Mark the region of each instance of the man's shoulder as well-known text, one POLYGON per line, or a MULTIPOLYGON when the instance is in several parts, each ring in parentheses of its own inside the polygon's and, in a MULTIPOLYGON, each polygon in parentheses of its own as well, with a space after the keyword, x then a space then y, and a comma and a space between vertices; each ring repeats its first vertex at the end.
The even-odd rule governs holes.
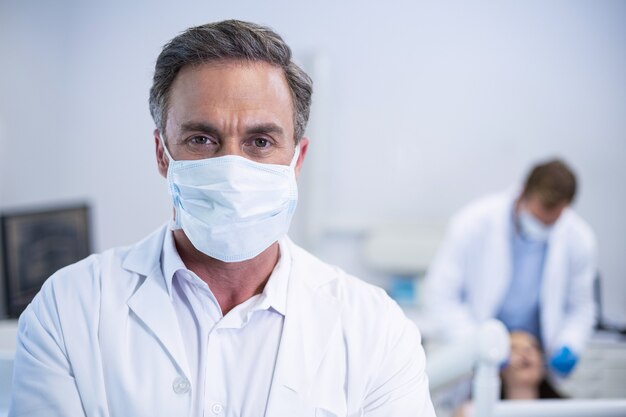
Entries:
POLYGON ((508 192, 487 195, 474 200, 462 208, 456 213, 455 218, 460 219, 471 220, 488 219, 493 218, 494 212, 500 211, 504 212, 507 208, 511 206, 513 198, 511 196, 508 192))
POLYGON ((38 296, 46 299, 53 298, 58 301, 66 302, 82 299, 81 295, 98 293, 102 285, 103 271, 115 266, 119 267, 123 258, 130 248, 127 247, 119 247, 105 251, 101 253, 93 254, 75 263, 62 268, 57 271, 46 280, 38 296))
POLYGON ((501 193, 488 195, 473 201, 465 206, 455 213, 450 222, 448 230, 449 236, 454 239, 466 239, 472 241, 483 236, 490 231, 501 231, 508 220, 511 211, 514 198, 511 192, 505 192, 501 193))
POLYGON ((581 236, 590 238, 594 236, 594 233, 591 227, 577 212, 570 208, 568 208, 564 214, 564 219, 568 223, 566 223, 568 228, 575 233, 580 234, 581 236))
POLYGON ((384 324, 389 318, 399 318, 407 320, 396 302, 381 288, 366 282, 359 278, 347 273, 339 267, 326 263, 305 250, 294 245, 293 250, 294 263, 298 264, 298 271, 305 271, 305 277, 297 277, 305 280, 305 284, 316 291, 320 291, 333 298, 339 303, 344 319, 357 321, 371 325, 378 323, 384 324))
POLYGON ((60 269, 46 280, 35 301, 39 303, 49 303, 50 301, 71 305, 89 300, 93 301, 94 297, 99 297, 101 292, 107 288, 114 290, 120 286, 126 287, 133 286, 133 279, 126 279, 135 275, 124 266, 130 255, 137 252, 143 253, 145 258, 149 256, 156 258, 151 260, 145 259, 146 263, 153 263, 158 262, 158 258, 144 250, 145 247, 151 245, 156 247, 161 236, 163 227, 159 229, 143 240, 132 245, 115 247, 102 252, 93 254, 77 262, 60 269))
POLYGON ((570 243, 581 249, 591 253, 596 251, 597 247, 596 237, 590 225, 579 215, 572 209, 567 209, 567 211, 563 213, 560 227, 566 236, 565 241, 570 243))
POLYGON ((306 284, 312 287, 318 288, 334 296, 339 299, 348 299, 356 295, 359 297, 383 297, 387 294, 382 289, 347 273, 341 268, 323 261, 308 251, 292 243, 292 256, 297 267, 296 271, 302 274, 305 270, 306 277, 304 277, 306 284))

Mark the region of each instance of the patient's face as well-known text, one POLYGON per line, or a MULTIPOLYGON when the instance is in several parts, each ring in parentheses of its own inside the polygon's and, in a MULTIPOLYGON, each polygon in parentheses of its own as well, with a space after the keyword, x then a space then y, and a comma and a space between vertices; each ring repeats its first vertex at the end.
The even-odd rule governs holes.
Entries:
POLYGON ((509 386, 538 386, 545 374, 543 356, 537 340, 531 334, 524 332, 512 332, 510 336, 511 346, 511 353, 509 365, 502 371, 503 382, 509 386))

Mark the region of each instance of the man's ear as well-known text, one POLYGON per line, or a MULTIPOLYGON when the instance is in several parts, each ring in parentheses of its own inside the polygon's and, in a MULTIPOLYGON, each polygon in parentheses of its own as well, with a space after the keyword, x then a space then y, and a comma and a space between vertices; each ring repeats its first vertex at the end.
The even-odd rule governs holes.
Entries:
POLYGON ((299 143, 300 147, 300 151, 298 159, 295 166, 295 171, 296 177, 297 177, 302 167, 303 162, 305 158, 308 147, 309 141, 309 139, 305 137, 302 137, 299 143))
POLYGON ((163 177, 167 177, 167 172, 169 164, 169 160, 167 156, 164 151, 163 144, 161 140, 159 130, 155 129, 153 133, 155 141, 155 148, 157 163, 158 171, 163 177))

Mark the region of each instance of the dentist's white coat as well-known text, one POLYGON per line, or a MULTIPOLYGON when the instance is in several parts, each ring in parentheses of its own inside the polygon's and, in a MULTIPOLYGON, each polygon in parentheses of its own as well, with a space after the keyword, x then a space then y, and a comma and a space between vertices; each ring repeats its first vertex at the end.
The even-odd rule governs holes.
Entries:
MULTIPOLYGON (((459 212, 451 221, 446 238, 427 275, 425 286, 425 300, 429 314, 438 322, 445 338, 459 337, 481 322, 497 315, 507 291, 512 274, 512 224, 513 207, 517 194, 508 192, 479 200, 459 212)), ((563 346, 568 346, 577 353, 581 352, 592 330, 594 322, 593 281, 596 271, 596 245, 593 233, 587 224, 570 209, 566 209, 556 223, 549 239, 542 280, 540 299, 540 323, 544 351, 548 354, 563 346)))
MULTIPOLYGON (((176 393, 173 388, 174 381, 181 377, 191 378, 178 322, 167 291, 159 260, 166 228, 162 228, 135 246, 112 250, 89 258, 60 271, 48 280, 40 293, 20 318, 12 402, 10 416, 169 417, 190 416, 191 393, 176 393)), ((434 417, 425 372, 425 360, 418 331, 384 292, 323 263, 290 242, 292 263, 285 320, 273 381, 266 410, 259 410, 257 416, 280 417, 335 416, 434 417)))

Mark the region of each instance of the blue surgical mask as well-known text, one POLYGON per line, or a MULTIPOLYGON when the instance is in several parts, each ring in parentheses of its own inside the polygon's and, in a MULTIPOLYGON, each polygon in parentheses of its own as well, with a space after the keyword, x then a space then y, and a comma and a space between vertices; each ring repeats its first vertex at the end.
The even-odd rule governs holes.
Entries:
POLYGON ((287 233, 297 204, 298 194, 294 168, 299 154, 298 145, 290 165, 267 164, 255 162, 240 156, 230 155, 199 160, 173 160, 164 144, 169 161, 167 179, 175 210, 175 218, 172 229, 182 229, 196 249, 213 258, 228 262, 237 262, 254 258, 287 233))
POLYGON ((546 225, 538 219, 526 209, 522 208, 518 215, 518 222, 521 234, 529 240, 540 242, 544 242, 548 240, 553 227, 546 225))

